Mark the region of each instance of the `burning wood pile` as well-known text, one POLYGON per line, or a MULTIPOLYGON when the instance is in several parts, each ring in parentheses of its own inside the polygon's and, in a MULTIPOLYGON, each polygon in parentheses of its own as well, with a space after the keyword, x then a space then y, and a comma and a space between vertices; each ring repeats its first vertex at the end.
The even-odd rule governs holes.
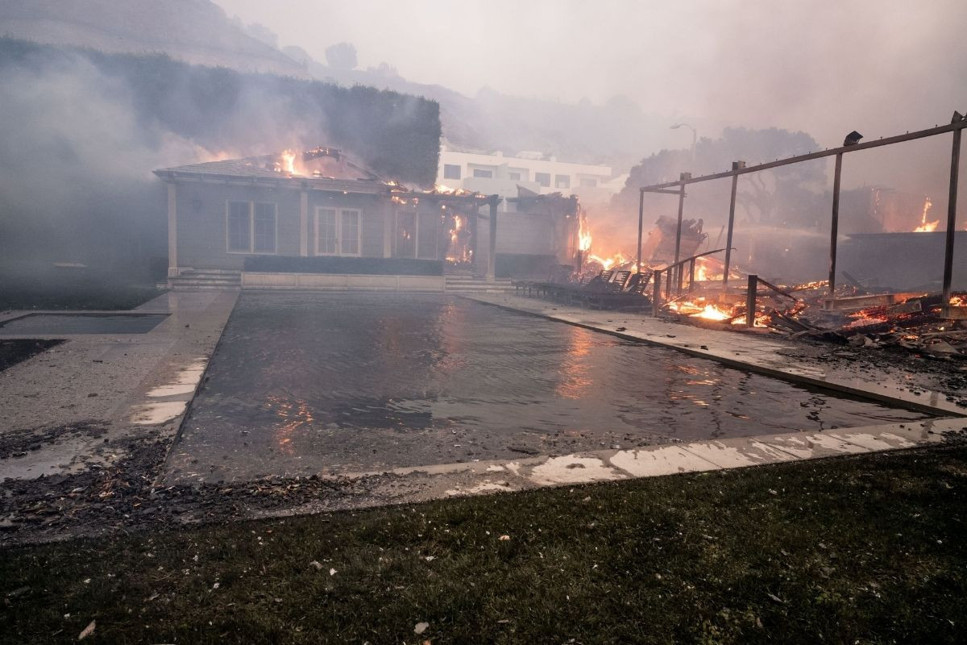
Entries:
MULTIPOLYGON (((945 313, 942 295, 919 293, 871 293, 854 285, 837 289, 836 298, 828 298, 828 283, 824 281, 792 286, 785 288, 757 279, 758 287, 755 298, 754 329, 798 338, 807 337, 859 347, 874 348, 895 347, 939 358, 967 358, 967 293, 954 294, 945 313)), ((716 328, 739 327, 747 329, 748 292, 733 295, 709 292, 696 297, 698 286, 691 293, 669 299, 658 314, 667 319, 716 328)))

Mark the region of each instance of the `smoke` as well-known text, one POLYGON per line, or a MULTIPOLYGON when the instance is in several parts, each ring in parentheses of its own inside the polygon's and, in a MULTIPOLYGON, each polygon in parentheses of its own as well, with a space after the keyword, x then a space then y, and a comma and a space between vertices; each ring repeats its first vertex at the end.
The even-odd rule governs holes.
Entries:
POLYGON ((189 78, 170 84, 175 90, 146 106, 144 92, 135 92, 129 75, 109 73, 86 56, 41 49, 20 60, 6 60, 0 67, 0 102, 4 107, 0 125, 0 273, 37 275, 57 263, 79 263, 105 271, 146 271, 148 262, 163 266, 166 250, 164 191, 152 171, 161 168, 326 143, 324 128, 317 111, 309 118, 292 99, 275 96, 261 87, 241 86, 237 92, 222 92, 231 98, 213 118, 211 103, 199 100, 199 89, 189 78))
POLYGON ((18 262, 31 272, 41 271, 56 262, 111 265, 129 260, 137 247, 160 253, 161 240, 152 244, 152 236, 163 238, 162 203, 150 170, 174 159, 196 159, 202 152, 190 142, 170 132, 138 123, 127 88, 120 81, 103 76, 88 60, 73 56, 40 65, 4 65, 0 70, 0 100, 4 106, 0 132, 0 240, 3 270, 10 273, 18 262))

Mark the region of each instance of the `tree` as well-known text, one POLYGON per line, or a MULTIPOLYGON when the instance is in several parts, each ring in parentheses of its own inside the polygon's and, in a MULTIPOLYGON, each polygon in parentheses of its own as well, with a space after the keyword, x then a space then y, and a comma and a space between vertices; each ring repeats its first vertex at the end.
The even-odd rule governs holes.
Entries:
MULTIPOLYGON (((750 166, 819 150, 819 146, 809 134, 776 129, 751 130, 744 128, 726 128, 719 139, 702 138, 695 145, 694 158, 689 150, 663 150, 644 159, 632 169, 625 187, 614 199, 614 206, 626 211, 637 210, 639 187, 678 180, 681 172, 690 172, 695 176, 730 170, 732 161, 743 160, 750 166)), ((815 226, 813 203, 826 187, 825 164, 821 159, 744 175, 740 181, 737 202, 748 221, 762 225, 808 228, 815 226)), ((728 182, 722 180, 706 189, 692 191, 696 196, 685 206, 692 217, 701 216, 708 222, 723 221, 723 211, 727 213, 728 199, 728 182)))
POLYGON ((327 47, 325 51, 326 59, 329 66, 335 69, 348 71, 357 68, 357 54, 355 46, 350 43, 342 42, 327 47))

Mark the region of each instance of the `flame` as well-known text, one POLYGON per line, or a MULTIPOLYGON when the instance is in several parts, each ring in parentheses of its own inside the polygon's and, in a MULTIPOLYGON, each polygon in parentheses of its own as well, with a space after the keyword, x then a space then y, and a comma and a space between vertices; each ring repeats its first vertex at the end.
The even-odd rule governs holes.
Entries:
POLYGON ((601 265, 604 270, 608 270, 628 264, 630 261, 621 253, 619 252, 608 258, 603 258, 593 254, 588 254, 588 261, 595 262, 601 265))
POLYGON ((585 217, 582 215, 579 220, 579 250, 585 252, 590 250, 592 241, 592 237, 585 217))
POLYGON ((706 302, 702 298, 694 302, 689 301, 673 302, 668 303, 669 310, 691 317, 701 318, 711 320, 726 320, 734 318, 735 314, 712 303, 706 302))
POLYGON ((453 226, 449 231, 450 241, 448 252, 445 258, 448 262, 461 263, 471 262, 472 257, 472 252, 469 245, 466 233, 467 217, 455 214, 453 217, 453 226))
POLYGON ((932 201, 929 197, 925 197, 920 226, 916 227, 913 232, 934 232, 938 227, 940 220, 927 221, 927 216, 929 211, 932 206, 932 201))
POLYGON ((288 149, 281 153, 282 167, 282 171, 291 174, 295 174, 295 164, 296 154, 288 149))

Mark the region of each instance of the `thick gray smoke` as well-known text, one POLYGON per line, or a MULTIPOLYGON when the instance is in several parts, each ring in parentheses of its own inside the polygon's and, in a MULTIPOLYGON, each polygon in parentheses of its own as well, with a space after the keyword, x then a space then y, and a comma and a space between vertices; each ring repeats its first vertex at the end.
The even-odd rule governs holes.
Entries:
MULTIPOLYGON (((205 132, 206 140, 180 135, 137 106, 132 88, 120 77, 109 76, 83 56, 37 56, 20 64, 10 63, 0 67, 0 102, 3 106, 3 118, 0 122, 0 273, 41 275, 56 264, 73 263, 108 271, 121 266, 146 271, 148 261, 163 264, 166 248, 164 192, 151 170, 219 158, 269 153, 292 146, 325 143, 318 118, 312 128, 291 113, 289 100, 243 90, 219 120, 217 132, 205 132), (232 145, 211 145, 211 141, 231 141, 232 145)), ((177 94, 160 99, 181 106, 183 112, 193 104, 177 94)), ((183 124, 202 120, 190 112, 179 115, 183 124)))

